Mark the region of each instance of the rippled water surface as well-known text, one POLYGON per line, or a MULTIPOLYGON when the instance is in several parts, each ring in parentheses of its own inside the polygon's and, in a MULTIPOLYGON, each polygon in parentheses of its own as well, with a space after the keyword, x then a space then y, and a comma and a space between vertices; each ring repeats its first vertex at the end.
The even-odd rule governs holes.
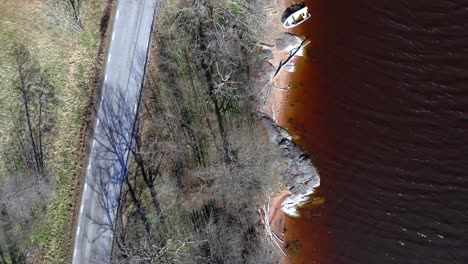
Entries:
POLYGON ((400 0, 387 1, 363 0, 349 1, 327 0, 306 1, 313 16, 297 32, 308 35, 313 43, 307 48, 308 58, 300 63, 295 79, 292 83, 292 94, 288 102, 290 115, 286 120, 290 131, 301 136, 299 142, 313 158, 321 175, 321 185, 316 195, 325 197, 326 204, 306 207, 300 220, 288 220, 289 228, 287 236, 290 248, 298 248, 300 255, 291 251, 291 258, 298 263, 468 263, 468 1, 400 0))

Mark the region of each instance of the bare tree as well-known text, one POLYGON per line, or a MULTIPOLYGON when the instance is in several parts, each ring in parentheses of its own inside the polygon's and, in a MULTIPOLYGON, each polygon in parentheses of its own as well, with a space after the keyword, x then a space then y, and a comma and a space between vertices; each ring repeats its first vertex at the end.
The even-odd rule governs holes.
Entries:
POLYGON ((81 26, 81 12, 82 0, 65 0, 65 1, 69 7, 70 11, 71 12, 73 17, 77 23, 78 24, 81 26))
POLYGON ((32 230, 31 225, 38 217, 45 212, 45 206, 50 188, 48 181, 47 156, 47 147, 52 141, 51 129, 54 125, 54 118, 53 107, 56 102, 53 87, 48 80, 47 72, 34 60, 26 47, 17 43, 11 54, 15 61, 17 75, 13 85, 15 87, 17 108, 12 118, 13 128, 10 135, 10 141, 2 156, 2 162, 5 166, 5 170, 9 174, 1 179, 0 192, 0 263, 18 263, 24 261, 24 251, 27 247, 26 241, 32 230))
POLYGON ((79 31, 82 30, 83 26, 81 18, 82 8, 82 0, 56 0, 58 5, 62 4, 64 5, 67 12, 69 13, 70 21, 74 29, 79 31))
POLYGON ((17 125, 15 130, 17 142, 20 162, 26 164, 28 168, 34 170, 42 176, 45 172, 45 146, 44 141, 45 135, 53 125, 53 116, 50 109, 55 102, 54 95, 54 88, 49 82, 37 63, 32 59, 28 50, 23 46, 17 45, 14 50, 14 55, 16 63, 18 76, 15 84, 20 96, 21 108, 18 112, 18 118, 13 122, 17 125))
POLYGON ((250 21, 253 10, 247 1, 182 0, 175 11, 165 13, 157 34, 158 50, 157 63, 159 70, 157 75, 150 74, 139 123, 136 130, 128 181, 121 200, 121 209, 116 224, 116 249, 113 260, 117 263, 270 263, 276 254, 264 236, 260 222, 260 217, 256 211, 258 201, 269 186, 269 178, 274 167, 268 160, 274 160, 263 130, 253 124, 249 98, 249 68, 255 59, 250 21), (146 236, 147 228, 140 214, 140 206, 148 216, 153 237, 146 236), (166 229, 163 236, 158 235, 162 228, 166 229))
POLYGON ((251 9, 241 1, 236 2, 237 13, 223 4, 212 1, 196 0, 190 7, 182 8, 175 13, 176 21, 172 27, 186 32, 189 37, 188 43, 196 43, 186 48, 195 56, 195 62, 204 79, 205 89, 213 106, 219 133, 222 141, 221 149, 226 163, 230 163, 235 158, 229 150, 228 131, 226 127, 226 116, 238 110, 242 87, 246 86, 248 70, 248 57, 253 48, 251 36, 254 34, 249 26, 245 26, 245 21, 255 24, 255 20, 251 19, 254 15, 251 9))
POLYGON ((51 0, 46 3, 47 8, 45 13, 50 20, 51 24, 48 26, 54 27, 59 29, 63 29, 78 32, 83 30, 82 13, 82 0, 51 0))

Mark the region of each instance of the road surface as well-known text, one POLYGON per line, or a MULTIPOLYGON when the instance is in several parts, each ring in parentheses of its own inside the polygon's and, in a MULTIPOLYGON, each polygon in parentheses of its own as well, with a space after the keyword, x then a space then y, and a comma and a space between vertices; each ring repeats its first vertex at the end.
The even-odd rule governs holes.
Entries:
POLYGON ((126 175, 126 165, 142 85, 156 4, 156 0, 119 0, 117 7, 113 28, 110 38, 110 45, 104 74, 101 101, 98 111, 94 134, 79 213, 73 256, 73 264, 90 263, 109 263, 112 247, 112 232, 123 180, 126 175))

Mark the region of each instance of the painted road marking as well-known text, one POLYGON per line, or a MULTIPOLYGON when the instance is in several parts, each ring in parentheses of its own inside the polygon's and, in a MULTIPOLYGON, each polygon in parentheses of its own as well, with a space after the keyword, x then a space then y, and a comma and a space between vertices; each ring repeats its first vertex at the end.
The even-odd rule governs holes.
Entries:
MULTIPOLYGON (((99 125, 99 121, 100 123, 99 117, 97 120, 96 127, 100 126, 99 125)), ((101 103, 102 105, 102 100, 101 103)))
POLYGON ((111 54, 109 52, 108 61, 109 63, 111 59, 111 54))
POLYGON ((112 35, 112 40, 114 40, 115 34, 115 32, 113 32, 112 35))
POLYGON ((78 236, 80 232, 80 226, 78 226, 77 233, 78 236))
POLYGON ((84 207, 83 203, 82 205, 81 203, 80 214, 82 214, 84 207))
POLYGON ((76 257, 77 250, 75 246, 74 253, 74 257, 76 257))
POLYGON ((91 168, 91 163, 89 163, 87 169, 88 172, 91 168))
POLYGON ((107 73, 105 76, 105 80, 103 81, 107 82, 107 73))
POLYGON ((119 10, 117 10, 116 16, 116 20, 119 16, 119 10))
POLYGON ((95 146, 96 140, 94 139, 93 141, 92 148, 96 147, 95 146))
POLYGON ((84 192, 86 192, 88 184, 86 183, 85 182, 84 192))

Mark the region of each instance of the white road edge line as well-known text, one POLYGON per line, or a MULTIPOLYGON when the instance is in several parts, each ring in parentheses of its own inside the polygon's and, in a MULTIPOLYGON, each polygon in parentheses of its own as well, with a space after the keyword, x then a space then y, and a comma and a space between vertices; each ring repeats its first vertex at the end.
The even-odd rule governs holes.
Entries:
MULTIPOLYGON (((100 126, 99 125, 99 117, 97 120, 96 127, 100 126)), ((102 101, 101 102, 102 104, 102 101)))
POLYGON ((94 139, 93 141, 92 148, 96 147, 95 146, 96 140, 94 139))
POLYGON ((107 75, 106 73, 104 81, 107 82, 107 75))
POLYGON ((119 9, 117 9, 116 18, 116 20, 119 16, 119 9))
POLYGON ((81 214, 83 212, 84 206, 85 205, 81 204, 80 213, 81 214))
POLYGON ((115 32, 113 32, 112 35, 112 40, 114 40, 115 34, 115 32))
POLYGON ((88 172, 91 168, 91 163, 89 163, 87 169, 88 172))
POLYGON ((85 182, 84 192, 86 192, 88 184, 86 183, 85 182))
POLYGON ((74 253, 74 257, 76 257, 76 253, 77 253, 76 247, 75 246, 74 253))
POLYGON ((109 52, 108 61, 109 63, 111 59, 111 54, 109 52))
POLYGON ((78 226, 77 233, 77 237, 79 235, 80 231, 80 226, 78 226))
POLYGON ((135 105, 134 110, 135 114, 136 113, 138 105, 135 105))

